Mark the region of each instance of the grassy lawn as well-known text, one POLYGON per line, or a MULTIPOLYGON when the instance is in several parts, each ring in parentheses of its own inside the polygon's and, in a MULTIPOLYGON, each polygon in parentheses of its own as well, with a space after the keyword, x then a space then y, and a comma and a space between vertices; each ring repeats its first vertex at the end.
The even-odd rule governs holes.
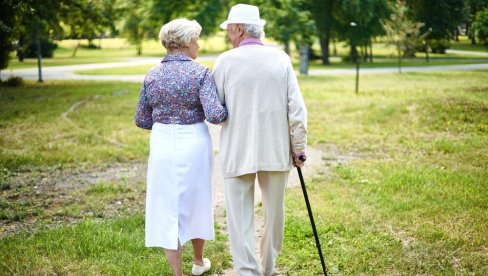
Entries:
MULTIPOLYGON (((324 159, 332 173, 318 174, 314 179, 306 179, 329 271, 338 271, 344 275, 446 275, 463 274, 484 275, 488 273, 488 180, 488 86, 485 79, 488 72, 455 72, 373 76, 363 76, 360 95, 353 95, 354 80, 342 77, 302 78, 301 84, 309 111, 310 143, 324 150, 324 159)), ((301 190, 296 188, 288 191, 286 200, 287 212, 286 236, 283 253, 277 263, 292 275, 317 275, 321 269, 301 190)))
MULTIPOLYGON (((80 64, 99 63, 124 61, 129 58, 142 57, 162 57, 166 52, 164 48, 157 39, 143 41, 143 46, 142 55, 138 56, 135 47, 122 38, 109 38, 100 40, 94 40, 94 44, 102 48, 92 49, 79 47, 74 58, 72 54, 79 40, 67 40, 57 41, 58 47, 55 51, 53 58, 47 58, 43 59, 43 66, 54 66, 80 64)), ((221 32, 212 37, 200 39, 200 55, 209 54, 221 52, 225 50, 230 46, 225 43, 225 34, 221 32)), ((12 53, 8 69, 26 68, 33 67, 37 67, 37 59, 32 58, 26 59, 20 63, 15 57, 15 53, 12 53)), ((84 40, 80 40, 80 45, 87 45, 88 41, 84 40)))
MULTIPOLYGON (((419 57, 402 60, 402 67, 419 66, 439 66, 465 64, 488 63, 488 58, 470 57, 461 57, 453 55, 444 55, 441 57, 431 57, 429 63, 426 62, 424 58, 419 57)), ((85 75, 130 75, 145 74, 148 70, 154 66, 154 64, 149 64, 147 65, 142 65, 127 67, 117 67, 111 68, 75 71, 75 73, 85 75)), ((331 65, 325 66, 321 64, 321 61, 314 61, 310 63, 310 69, 323 69, 327 70, 338 69, 351 69, 355 68, 355 65, 333 59, 331 65)), ((375 58, 373 63, 362 63, 360 68, 398 67, 398 62, 396 58, 380 57, 375 58)), ((198 62, 210 68, 213 68, 214 61, 204 60, 198 62)), ((298 70, 299 64, 294 62, 294 68, 298 70)))
MULTIPOLYGON (((75 71, 75 73, 83 75, 143 75, 147 73, 149 69, 155 66, 154 64, 149 64, 145 65, 142 65, 126 67, 117 67, 101 69, 83 70, 75 71)), ((209 68, 213 68, 214 61, 205 60, 197 61, 197 62, 209 68)))
MULTIPOLYGON (((354 77, 347 76, 300 77, 300 82, 309 112, 309 144, 323 150, 326 167, 306 182, 329 271, 343 275, 437 275, 468 274, 483 275, 488 273, 488 137, 488 98, 487 71, 390 74, 361 76, 359 96, 354 94, 354 77)), ((143 248, 144 167, 136 174, 82 185, 76 183, 85 170, 122 166, 117 174, 144 164, 148 153, 148 132, 135 128, 133 118, 140 84, 105 82, 47 82, 40 85, 29 81, 24 88, 0 88, 0 249, 3 255, 0 270, 7 274, 100 274, 167 275, 170 271, 160 251, 143 248)), ((299 187, 287 190, 285 240, 278 264, 282 272, 292 275, 315 275, 320 273, 320 266, 304 202, 299 187)), ((213 260, 215 274, 231 264, 225 238, 217 226, 218 238, 206 246, 206 255, 213 260)), ((185 248, 185 269, 189 271, 191 251, 185 248)))
POLYGON ((451 49, 456 50, 474 51, 481 52, 488 52, 488 46, 480 44, 472 45, 470 40, 469 40, 467 36, 460 36, 458 41, 451 41, 451 49))
MULTIPOLYGON (((101 275, 167 275, 171 272, 161 250, 145 249, 143 221, 145 190, 145 167, 148 151, 148 132, 135 127, 133 121, 140 85, 128 83, 88 82, 47 82, 40 85, 29 81, 24 88, 0 88, 0 218, 0 250, 3 255, 0 264, 0 274, 77 274, 81 273, 101 275), (109 173, 108 178, 99 177, 106 169, 109 173)), ((230 265, 230 258, 226 243, 227 239, 216 225, 217 239, 205 245, 206 254, 213 262, 212 273, 218 273, 230 265)), ((192 262, 191 245, 184 250, 185 271, 189 271, 192 262)))
MULTIPOLYGON (((72 54, 78 42, 82 45, 88 45, 88 40, 65 40, 57 42, 58 46, 54 53, 54 57, 43 59, 43 66, 54 66, 125 61, 129 58, 138 57, 134 46, 130 45, 124 38, 109 38, 98 40, 94 40, 94 44, 101 48, 91 49, 80 47, 73 58, 72 54)), ((431 54, 429 63, 425 62, 424 54, 418 53, 416 58, 404 59, 404 66, 422 66, 441 65, 487 63, 488 58, 469 56, 431 54)), ((394 48, 378 42, 373 44, 374 63, 364 62, 361 66, 365 68, 386 67, 393 67, 397 66, 396 52, 394 48)), ((319 60, 310 62, 310 67, 324 69, 353 68, 352 64, 341 61, 341 57, 346 56, 350 49, 343 43, 331 43, 330 48, 332 57, 330 66, 323 66, 319 60)), ((225 32, 220 32, 213 36, 200 39, 200 55, 220 53, 230 48, 230 43, 226 43, 225 32)), ((81 71, 76 73, 97 75, 112 74, 144 74, 152 65, 121 68, 115 68, 81 71)), ((166 52, 157 40, 146 40, 143 44, 143 50, 142 57, 162 57, 166 52)), ((487 52, 488 48, 482 45, 472 45, 465 37, 461 37, 459 42, 452 41, 452 49, 487 52)), ((12 52, 12 58, 7 69, 37 67, 37 59, 26 59, 20 63, 12 52)), ((294 64, 298 69, 298 53, 295 48, 291 47, 294 64)), ((271 45, 279 44, 275 41, 266 38, 265 43, 271 45)), ((320 49, 317 42, 313 46, 315 53, 320 54, 320 49)), ((207 62, 210 67, 214 64, 207 62)))

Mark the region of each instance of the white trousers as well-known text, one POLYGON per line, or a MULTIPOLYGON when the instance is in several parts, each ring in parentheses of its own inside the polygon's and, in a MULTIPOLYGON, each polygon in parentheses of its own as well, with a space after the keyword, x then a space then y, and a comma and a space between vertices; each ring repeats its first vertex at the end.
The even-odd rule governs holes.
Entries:
POLYGON ((229 233, 230 247, 235 268, 240 276, 257 275, 263 275, 267 276, 271 275, 275 266, 275 262, 282 245, 284 228, 284 197, 286 185, 288 179, 289 171, 283 172, 274 172, 259 171, 261 172, 224 179, 225 185, 227 221, 229 233), (254 203, 254 187, 256 174, 262 195, 262 203, 264 222, 264 231, 260 246, 261 258, 260 263, 257 259, 255 249, 254 203))

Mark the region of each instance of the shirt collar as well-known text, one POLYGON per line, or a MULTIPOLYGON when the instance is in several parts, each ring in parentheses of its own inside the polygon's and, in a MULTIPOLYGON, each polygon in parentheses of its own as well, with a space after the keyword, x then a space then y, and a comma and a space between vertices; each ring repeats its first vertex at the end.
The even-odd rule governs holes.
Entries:
POLYGON ((239 43, 238 47, 246 45, 263 45, 263 43, 260 39, 254 38, 248 38, 243 40, 239 43))
POLYGON ((192 61, 192 59, 188 56, 184 54, 168 54, 163 58, 162 62, 173 61, 192 61))

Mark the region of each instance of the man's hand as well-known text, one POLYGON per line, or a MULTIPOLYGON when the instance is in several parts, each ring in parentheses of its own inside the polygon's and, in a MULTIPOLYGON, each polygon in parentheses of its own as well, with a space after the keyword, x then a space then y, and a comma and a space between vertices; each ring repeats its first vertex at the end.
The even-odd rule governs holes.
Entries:
POLYGON ((293 165, 296 167, 303 167, 306 160, 306 156, 304 152, 297 153, 293 153, 292 151, 293 165))

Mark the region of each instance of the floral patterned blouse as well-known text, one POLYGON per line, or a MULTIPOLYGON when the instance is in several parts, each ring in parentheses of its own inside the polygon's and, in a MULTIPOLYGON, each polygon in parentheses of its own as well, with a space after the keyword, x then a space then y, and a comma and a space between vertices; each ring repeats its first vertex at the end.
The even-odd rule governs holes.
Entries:
POLYGON ((161 63, 149 70, 145 78, 143 86, 141 90, 135 118, 136 125, 141 128, 148 129, 152 128, 153 123, 157 122, 165 124, 179 124, 186 125, 201 122, 207 119, 209 123, 217 124, 226 120, 228 113, 226 108, 222 106, 218 97, 215 84, 211 76, 209 69, 195 62, 188 56, 181 54, 170 54, 165 56, 161 63))

